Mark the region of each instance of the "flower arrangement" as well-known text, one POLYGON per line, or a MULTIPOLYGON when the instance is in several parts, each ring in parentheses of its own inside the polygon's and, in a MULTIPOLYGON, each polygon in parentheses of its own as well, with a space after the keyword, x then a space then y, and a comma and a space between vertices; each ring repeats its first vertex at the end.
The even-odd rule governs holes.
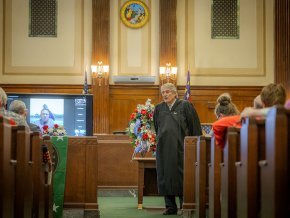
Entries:
POLYGON ((147 99, 147 100, 144 106, 143 104, 138 104, 137 107, 130 117, 129 127, 126 130, 126 131, 130 138, 131 143, 135 148, 134 152, 133 157, 138 153, 141 153, 142 156, 144 156, 146 152, 152 151, 154 155, 155 154, 156 148, 156 134, 154 129, 153 120, 154 105, 152 104, 151 103, 151 99, 147 99))
POLYGON ((63 126, 57 124, 53 124, 55 125, 51 128, 48 127, 48 125, 44 125, 43 128, 42 133, 43 131, 43 135, 54 136, 62 136, 67 135, 66 131, 63 126))

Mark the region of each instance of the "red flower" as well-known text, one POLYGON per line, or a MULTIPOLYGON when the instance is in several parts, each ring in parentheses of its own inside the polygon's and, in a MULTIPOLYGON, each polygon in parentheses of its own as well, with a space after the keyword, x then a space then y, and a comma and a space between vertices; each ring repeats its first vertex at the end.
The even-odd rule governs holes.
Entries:
POLYGON ((57 128, 60 126, 58 124, 54 124, 54 128, 58 129, 57 128))
POLYGON ((16 122, 11 118, 9 118, 9 124, 12 125, 16 125, 16 122))
POLYGON ((49 127, 47 126, 49 125, 45 125, 42 127, 44 131, 47 131, 49 127))
POLYGON ((142 115, 146 115, 147 113, 148 112, 144 109, 142 109, 141 112, 142 115))
POLYGON ((136 118, 136 113, 132 113, 130 117, 131 121, 132 120, 136 118))
POLYGON ((142 137, 143 140, 147 140, 148 138, 148 134, 146 133, 144 133, 142 137))

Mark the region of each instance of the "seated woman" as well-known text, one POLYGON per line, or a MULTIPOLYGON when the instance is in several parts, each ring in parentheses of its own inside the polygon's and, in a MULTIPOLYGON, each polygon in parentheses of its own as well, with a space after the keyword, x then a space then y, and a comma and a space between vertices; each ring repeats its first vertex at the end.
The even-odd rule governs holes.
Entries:
POLYGON ((230 116, 225 118, 221 120, 216 121, 213 125, 213 129, 217 144, 223 148, 225 140, 224 142, 227 127, 233 126, 237 127, 241 127, 240 120, 243 118, 251 116, 260 117, 265 117, 267 114, 270 108, 271 107, 275 105, 284 105, 286 100, 286 89, 282 86, 284 85, 271 83, 263 88, 260 94, 261 100, 263 107, 262 109, 249 107, 245 108, 239 116, 230 116))
POLYGON ((228 93, 224 93, 219 96, 217 100, 217 104, 215 108, 215 114, 217 118, 217 122, 216 120, 212 125, 212 130, 216 140, 216 144, 221 147, 223 147, 225 143, 225 138, 227 127, 232 126, 240 127, 240 120, 239 111, 234 103, 232 103, 230 95, 228 93))

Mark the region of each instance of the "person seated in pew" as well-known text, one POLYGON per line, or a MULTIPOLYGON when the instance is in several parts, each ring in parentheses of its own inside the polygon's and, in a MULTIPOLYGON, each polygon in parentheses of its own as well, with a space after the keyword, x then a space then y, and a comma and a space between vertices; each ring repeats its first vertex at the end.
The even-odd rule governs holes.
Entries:
POLYGON ((0 114, 6 117, 12 118, 15 122, 17 125, 21 125, 29 127, 26 121, 22 116, 11 111, 9 111, 5 109, 7 104, 7 96, 4 90, 0 87, 0 114))
POLYGON ((241 121, 243 118, 251 116, 264 117, 266 116, 268 112, 270 107, 276 105, 284 105, 286 98, 286 89, 282 86, 284 85, 271 83, 263 88, 260 94, 261 99, 263 107, 262 109, 261 109, 250 107, 245 108, 239 116, 229 116, 224 119, 220 121, 216 121, 213 125, 213 129, 215 137, 219 137, 216 140, 217 145, 223 147, 225 143, 225 137, 227 128, 232 126, 240 128, 241 126, 241 121))
POLYGON ((260 95, 263 107, 262 109, 247 107, 242 111, 241 115, 241 119, 247 117, 253 116, 258 117, 266 117, 270 107, 277 105, 284 105, 286 100, 286 90, 282 84, 277 84, 271 83, 263 88, 260 95))
POLYGON ((285 104, 284 106, 286 109, 290 109, 290 99, 288 99, 285 104))
MULTIPOLYGON (((26 106, 24 102, 19 100, 14 100, 14 102, 13 100, 9 106, 9 110, 13 112, 22 116, 25 120, 27 115, 27 110, 26 106)), ((40 128, 36 124, 30 123, 28 123, 29 126, 31 131, 36 132, 41 132, 40 128)))
POLYGON ((3 118, 4 123, 11 125, 16 125, 16 123, 12 118, 3 116, 4 115, 0 114, 0 118, 3 118))
POLYGON ((238 115, 240 113, 236 106, 232 101, 231 97, 229 93, 222 93, 217 99, 217 103, 215 107, 215 112, 214 112, 218 120, 223 117, 228 116, 238 115))
POLYGON ((225 142, 225 138, 226 130, 228 126, 233 126, 240 127, 240 120, 239 111, 234 103, 232 103, 231 97, 229 93, 222 93, 217 99, 217 104, 215 108, 215 114, 217 118, 217 122, 216 120, 212 125, 212 135, 214 135, 216 140, 216 144, 221 147, 223 147, 225 142))
POLYGON ((261 95, 259 94, 260 95, 256 96, 253 102, 253 107, 256 109, 263 108, 263 104, 261 99, 261 95))

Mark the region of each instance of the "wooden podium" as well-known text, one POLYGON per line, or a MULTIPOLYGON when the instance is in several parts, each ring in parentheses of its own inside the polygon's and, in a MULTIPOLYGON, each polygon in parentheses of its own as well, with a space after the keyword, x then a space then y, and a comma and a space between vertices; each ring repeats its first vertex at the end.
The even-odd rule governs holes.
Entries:
POLYGON ((150 157, 135 157, 133 160, 138 162, 138 209, 142 209, 143 207, 143 195, 158 195, 157 186, 156 170, 154 170, 155 174, 152 174, 152 169, 156 169, 156 158, 150 157), (149 171, 151 168, 151 174, 150 171, 149 171))

